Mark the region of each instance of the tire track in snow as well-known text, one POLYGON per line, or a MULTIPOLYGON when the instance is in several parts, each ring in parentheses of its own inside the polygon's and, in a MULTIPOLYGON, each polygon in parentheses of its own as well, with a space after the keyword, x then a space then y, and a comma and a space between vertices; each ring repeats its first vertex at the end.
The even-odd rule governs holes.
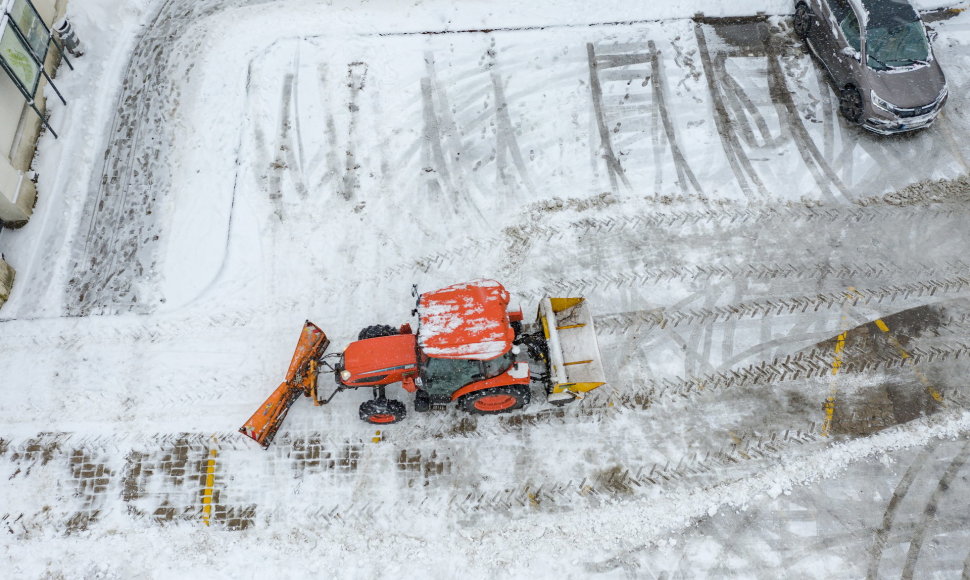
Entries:
POLYGON ((970 457, 970 439, 963 446, 947 468, 926 505, 923 512, 923 516, 910 540, 909 548, 901 575, 902 580, 911 580, 914 576, 916 566, 928 528, 935 519, 940 502, 947 493, 953 481, 970 457))
POLYGON ((777 46, 783 40, 774 32, 768 30, 767 24, 761 23, 758 28, 764 43, 768 67, 769 92, 779 111, 779 117, 787 127, 806 166, 810 171, 819 187, 832 203, 847 202, 850 196, 845 185, 829 165, 807 130, 795 104, 780 62, 780 51, 777 46))
POLYGON ((764 118, 757 106, 738 81, 726 69, 726 55, 721 55, 716 61, 718 76, 725 88, 725 97, 734 113, 734 124, 741 129, 741 135, 748 147, 775 147, 783 143, 785 138, 773 136, 764 118), (753 129, 757 129, 761 139, 762 143, 758 142, 753 129))
MULTIPOLYGON (((738 302, 720 306, 714 306, 669 312, 659 308, 642 311, 609 315, 597 315, 596 320, 597 328, 603 332, 639 332, 652 326, 660 329, 700 325, 744 319, 764 318, 836 309, 840 309, 844 306, 875 305, 886 307, 902 299, 959 296, 970 289, 970 278, 958 277, 946 279, 928 280, 892 286, 880 286, 872 288, 857 288, 851 292, 846 291, 787 297, 779 297, 738 302)), ((537 300, 543 296, 566 293, 570 295, 588 295, 613 285, 619 287, 629 287, 652 279, 648 277, 616 277, 587 284, 581 281, 565 286, 551 287, 530 295, 530 299, 537 300)))
MULTIPOLYGON (((118 223, 125 212, 125 201, 129 194, 134 168, 139 165, 142 172, 147 169, 144 163, 135 163, 146 117, 145 110, 153 106, 155 91, 146 90, 145 63, 154 56, 162 60, 155 64, 162 70, 167 60, 167 52, 159 50, 158 42, 161 31, 172 17, 174 0, 169 0, 160 6, 152 19, 150 26, 146 27, 127 64, 109 135, 117 136, 105 150, 101 174, 97 178, 96 194, 86 202, 79 230, 87 226, 80 251, 73 252, 73 276, 68 285, 65 308, 69 314, 86 315, 111 305, 119 306, 117 299, 130 288, 130 283, 125 283, 118 269, 117 256, 118 223), (109 286, 115 277, 123 285, 119 288, 109 286), (91 279, 94 272, 99 275, 91 279)), ((129 304, 128 309, 134 308, 134 304, 129 304)))
MULTIPOLYGON (((171 110, 178 107, 181 88, 166 73, 177 56, 170 48, 190 27, 184 23, 201 20, 237 2, 183 4, 175 0, 166 0, 157 8, 135 43, 123 75, 100 174, 92 175, 92 191, 98 192, 86 200, 76 234, 86 242, 71 254, 71 279, 65 291, 64 311, 70 315, 106 314, 154 311, 154 271, 158 243, 163 234, 154 205, 167 194, 170 181, 166 163, 172 132, 166 128, 171 110)), ((195 63, 189 64, 173 74, 189 74, 195 63)), ((200 39, 193 39, 196 45, 187 50, 199 49, 200 39)))
POLYGON ((508 160, 505 155, 510 156, 512 163, 515 167, 522 182, 528 192, 534 195, 535 189, 530 176, 516 138, 516 133, 511 118, 508 101, 506 97, 502 79, 496 68, 492 67, 489 72, 496 101, 496 135, 497 139, 496 154, 496 167, 498 174, 498 180, 512 190, 511 180, 508 169, 508 160))
POLYGON ((427 174, 428 188, 438 194, 446 193, 456 211, 460 207, 460 201, 468 199, 467 177, 460 156, 463 149, 457 123, 452 112, 447 86, 440 82, 437 74, 434 53, 428 50, 424 56, 426 75, 421 81, 421 90, 424 108, 425 139, 423 145, 424 170, 427 174), (449 155, 445 155, 445 142, 449 155), (453 169, 455 174, 453 179, 451 174, 453 169), (437 179, 441 183, 434 183, 437 179))
POLYGON ((648 44, 652 74, 651 80, 656 107, 663 125, 664 133, 678 172, 678 181, 684 194, 688 193, 688 182, 695 193, 702 195, 703 191, 697 179, 686 160, 686 158, 680 148, 675 129, 671 121, 666 101, 666 87, 662 56, 661 52, 657 49, 654 41, 649 39, 648 44))
POLYGON ((927 446, 923 448, 907 469, 897 485, 883 515, 881 526, 876 532, 869 550, 869 564, 867 572, 867 580, 873 580, 877 578, 880 561, 901 502, 906 496, 911 486, 938 445, 938 441, 931 441, 927 446))
POLYGON ((363 62, 353 62, 347 65, 347 80, 346 85, 349 90, 347 106, 350 113, 349 117, 343 174, 339 190, 344 199, 349 201, 355 198, 360 187, 360 179, 358 173, 361 167, 356 158, 357 138, 357 126, 359 118, 359 111, 358 98, 365 88, 368 65, 363 62))
POLYGON ((605 163, 613 193, 619 193, 619 181, 628 189, 632 187, 621 164, 614 153, 612 141, 604 113, 602 88, 599 76, 599 69, 604 64, 600 62, 601 57, 605 63, 610 63, 610 54, 603 57, 597 56, 593 43, 586 43, 590 83, 591 98, 600 138, 599 150, 605 163))
MULTIPOLYGON (((831 374, 831 347, 816 347, 807 350, 766 361, 698 376, 644 380, 640 382, 613 386, 620 393, 612 399, 613 404, 624 406, 642 405, 644 401, 655 402, 661 399, 678 401, 710 396, 721 390, 744 388, 766 388, 800 380, 823 379, 831 374)), ((911 365, 938 364, 965 359, 970 353, 970 344, 954 340, 924 347, 916 346, 908 350, 910 357, 904 358, 889 350, 874 352, 865 348, 849 347, 845 348, 845 362, 839 370, 840 374, 854 374, 886 372, 907 367, 911 365)), ((594 402, 601 396, 594 392, 587 399, 594 402)))
POLYGON ((531 219, 529 223, 510 226, 505 229, 504 235, 473 239, 455 248, 436 252, 386 270, 384 276, 395 277, 415 272, 426 273, 432 269, 447 269, 485 255, 509 241, 527 239, 546 242, 569 241, 572 245, 578 240, 595 251, 613 247, 619 238, 629 238, 631 243, 642 243, 647 236, 657 235, 657 231, 693 227, 711 227, 723 225, 740 230, 753 225, 768 227, 778 224, 790 229, 798 225, 821 224, 825 227, 840 228, 904 220, 909 225, 915 220, 944 220, 962 217, 967 213, 961 208, 947 204, 942 206, 928 206, 902 213, 897 209, 876 205, 838 209, 824 206, 800 208, 778 207, 759 209, 735 209, 654 213, 602 218, 592 217, 562 224, 544 225, 542 220, 531 219))
POLYGON ((715 122, 725 155, 738 183, 742 190, 749 199, 766 199, 770 196, 764 184, 746 155, 733 128, 734 123, 729 114, 719 85, 720 81, 716 75, 715 67, 707 43, 702 22, 694 22, 694 30, 700 56, 711 99, 715 122))

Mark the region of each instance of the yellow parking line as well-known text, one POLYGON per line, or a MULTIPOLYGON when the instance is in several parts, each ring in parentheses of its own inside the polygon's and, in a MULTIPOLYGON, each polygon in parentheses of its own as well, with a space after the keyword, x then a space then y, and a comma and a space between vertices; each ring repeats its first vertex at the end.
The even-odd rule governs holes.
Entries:
POLYGON ((214 480, 216 465, 216 459, 218 452, 216 448, 212 447, 209 452, 209 457, 206 468, 206 474, 205 487, 202 494, 202 498, 203 522, 208 526, 210 524, 214 486, 214 480))
POLYGON ((832 370, 831 374, 833 378, 831 382, 830 394, 822 406, 825 417, 824 418, 821 430, 821 436, 828 437, 830 432, 835 410, 835 395, 836 391, 834 378, 838 373, 843 363, 843 353, 847 336, 847 332, 842 332, 837 337, 835 349, 835 356, 832 363, 832 370))
MULTIPOLYGON (((887 339, 897 350, 899 354, 904 360, 911 359, 911 355, 904 349, 896 337, 892 335, 888 326, 883 320, 877 319, 874 324, 883 332, 887 334, 887 339)), ((918 379, 925 388, 927 392, 937 403, 943 403, 943 396, 930 382, 928 378, 917 367, 913 366, 911 368, 918 379)))

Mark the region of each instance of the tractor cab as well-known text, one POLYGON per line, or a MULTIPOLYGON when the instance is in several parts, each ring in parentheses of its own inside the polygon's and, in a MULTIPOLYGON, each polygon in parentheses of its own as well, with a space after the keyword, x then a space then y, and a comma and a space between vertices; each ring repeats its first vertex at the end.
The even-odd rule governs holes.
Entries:
POLYGON ((507 399, 509 409, 527 404, 529 379, 528 364, 515 361, 518 348, 514 344, 516 333, 514 324, 522 320, 521 311, 509 311, 510 295, 501 284, 493 280, 478 280, 473 282, 453 285, 436 291, 423 293, 418 302, 419 327, 417 337, 420 365, 420 380, 417 385, 415 408, 420 411, 429 409, 432 404, 445 404, 454 400, 496 387, 514 388, 523 393, 513 401, 507 399))
POLYGON ((514 347, 506 353, 496 358, 488 360, 456 359, 425 357, 420 366, 420 381, 421 389, 434 397, 446 397, 444 401, 450 401, 452 393, 460 388, 475 382, 500 376, 510 370, 516 362, 518 347, 514 347))

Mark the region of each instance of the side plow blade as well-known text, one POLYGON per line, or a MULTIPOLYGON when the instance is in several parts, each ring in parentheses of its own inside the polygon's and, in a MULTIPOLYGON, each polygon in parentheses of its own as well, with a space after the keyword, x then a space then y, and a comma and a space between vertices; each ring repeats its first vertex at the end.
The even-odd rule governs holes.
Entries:
POLYGON ((263 448, 267 448, 271 443, 283 421, 291 405, 303 394, 303 390, 283 382, 274 392, 238 431, 258 442, 263 448))
POLYGON ((238 431, 253 439, 265 449, 270 445, 292 405, 300 395, 314 396, 316 401, 317 362, 324 354, 330 343, 324 332, 311 322, 306 321, 284 381, 266 400, 262 405, 238 431))

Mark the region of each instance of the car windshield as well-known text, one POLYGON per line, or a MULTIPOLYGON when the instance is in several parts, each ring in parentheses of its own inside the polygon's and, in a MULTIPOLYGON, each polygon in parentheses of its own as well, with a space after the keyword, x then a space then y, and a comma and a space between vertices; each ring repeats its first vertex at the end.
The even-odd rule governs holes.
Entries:
POLYGON ((893 27, 868 28, 866 40, 867 44, 867 55, 876 61, 876 68, 908 66, 925 62, 929 57, 929 47, 922 24, 918 21, 901 24, 893 27))

